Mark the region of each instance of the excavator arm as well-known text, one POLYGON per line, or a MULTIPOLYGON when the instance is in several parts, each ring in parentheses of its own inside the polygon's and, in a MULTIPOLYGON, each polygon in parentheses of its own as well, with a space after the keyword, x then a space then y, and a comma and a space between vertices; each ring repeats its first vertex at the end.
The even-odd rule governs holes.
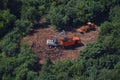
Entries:
POLYGON ((68 37, 65 31, 63 29, 63 31, 56 35, 53 39, 54 42, 56 43, 57 42, 59 37, 62 35, 66 36, 63 38, 67 39, 68 37))

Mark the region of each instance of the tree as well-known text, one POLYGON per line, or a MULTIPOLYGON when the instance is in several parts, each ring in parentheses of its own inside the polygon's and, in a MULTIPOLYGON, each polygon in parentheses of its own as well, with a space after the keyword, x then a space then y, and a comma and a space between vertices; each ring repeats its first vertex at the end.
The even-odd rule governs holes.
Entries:
POLYGON ((102 69, 100 72, 99 77, 98 75, 98 80, 104 80, 108 79, 113 80, 119 80, 120 76, 119 75, 119 71, 115 69, 111 70, 106 69, 102 69))
POLYGON ((21 10, 22 4, 21 0, 7 0, 8 2, 7 3, 7 7, 10 11, 10 12, 16 16, 18 18, 20 18, 21 14, 21 10))
POLYGON ((19 34, 24 35, 25 35, 31 31, 32 29, 33 23, 30 22, 32 21, 26 20, 16 20, 15 24, 17 31, 18 29, 19 34))
POLYGON ((5 51, 6 56, 14 56, 18 54, 16 53, 20 51, 17 49, 21 46, 19 46, 20 40, 22 37, 21 35, 16 32, 18 31, 13 31, 9 33, 3 38, 3 39, 0 43, 0 48, 1 48, 4 53, 5 51))
POLYGON ((21 19, 24 20, 28 20, 35 24, 35 22, 36 24, 39 19, 40 19, 40 15, 38 13, 36 8, 34 7, 29 7, 23 6, 21 14, 21 19))
POLYGON ((115 7, 111 9, 109 14, 110 16, 109 17, 111 21, 118 22, 120 21, 120 17, 119 19, 120 15, 119 12, 120 14, 120 6, 115 6, 115 7))
POLYGON ((0 34, 0 39, 2 37, 8 32, 12 29, 13 29, 13 24, 15 20, 15 16, 11 14, 9 10, 3 10, 1 11, 0 12, 0 31, 1 29, 0 34))
POLYGON ((29 80, 33 80, 37 74, 34 70, 35 65, 36 61, 36 58, 34 54, 32 53, 31 48, 25 45, 22 45, 21 50, 20 48, 20 53, 18 53, 18 56, 10 57, 5 56, 1 58, 0 59, 0 79, 3 80, 8 80, 10 79, 15 80, 19 80, 23 79, 22 80, 24 79, 29 80))
POLYGON ((99 34, 100 36, 109 35, 111 34, 113 30, 113 26, 112 23, 108 22, 104 22, 101 26, 100 33, 99 34))
POLYGON ((56 1, 56 4, 58 4, 59 5, 56 5, 55 4, 52 6, 51 7, 47 17, 48 19, 52 24, 52 25, 56 26, 57 29, 68 29, 70 25, 71 26, 77 26, 81 24, 86 23, 86 22, 91 20, 95 20, 98 19, 94 16, 97 14, 94 14, 98 12, 100 13, 104 10, 102 9, 103 7, 100 3, 90 0, 91 1, 86 1, 74 0, 76 1, 71 0, 70 1, 62 2, 63 1, 59 2, 58 0, 58 3, 56 1), (97 7, 94 7, 95 6, 97 7))
POLYGON ((15 75, 14 72, 14 68, 18 65, 15 57, 10 58, 8 57, 4 57, 0 58, 0 79, 3 80, 7 80, 12 79, 13 80, 15 75))
POLYGON ((31 50, 31 48, 26 45, 23 44, 21 48, 20 52, 17 58, 18 63, 17 63, 19 66, 15 68, 15 71, 16 75, 15 80, 24 80, 22 79, 29 80, 33 80, 37 74, 34 70, 35 65, 36 61, 36 57, 31 50))

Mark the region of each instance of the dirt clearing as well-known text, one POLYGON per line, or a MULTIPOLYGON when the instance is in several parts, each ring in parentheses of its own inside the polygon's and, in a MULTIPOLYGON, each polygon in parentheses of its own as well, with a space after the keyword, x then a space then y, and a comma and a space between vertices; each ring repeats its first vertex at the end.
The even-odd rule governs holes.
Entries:
POLYGON ((22 40, 22 42, 26 42, 31 46, 33 51, 37 56, 39 59, 39 63, 43 64, 48 56, 51 60, 52 61, 58 60, 73 59, 71 60, 77 59, 81 50, 85 48, 86 44, 91 43, 97 40, 98 34, 98 28, 94 31, 86 32, 88 33, 81 34, 77 32, 73 32, 67 31, 67 35, 70 36, 79 36, 81 40, 84 45, 80 46, 73 47, 66 49, 56 49, 58 48, 49 49, 47 45, 46 46, 46 41, 47 39, 51 39, 58 33, 56 30, 49 26, 48 28, 42 28, 34 29, 33 33, 24 37, 22 40))

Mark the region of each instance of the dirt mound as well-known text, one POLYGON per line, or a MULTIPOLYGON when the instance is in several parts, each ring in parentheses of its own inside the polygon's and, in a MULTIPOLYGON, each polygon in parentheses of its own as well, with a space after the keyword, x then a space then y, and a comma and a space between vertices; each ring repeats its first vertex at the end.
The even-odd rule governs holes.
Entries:
POLYGON ((44 63, 47 57, 49 57, 52 61, 59 60, 70 59, 74 59, 78 58, 79 54, 80 51, 84 48, 86 44, 96 41, 96 40, 98 36, 98 27, 95 31, 91 31, 87 33, 83 34, 82 34, 75 32, 67 32, 68 36, 79 36, 81 38, 82 42, 85 45, 81 46, 73 47, 67 49, 63 49, 53 48, 52 49, 48 48, 48 46, 46 44, 46 40, 48 39, 52 39, 58 32, 54 29, 51 27, 47 27, 49 28, 43 28, 35 29, 32 34, 25 36, 22 40, 22 42, 27 42, 32 48, 32 49, 34 52, 38 57, 40 60, 38 61, 42 64, 44 63))

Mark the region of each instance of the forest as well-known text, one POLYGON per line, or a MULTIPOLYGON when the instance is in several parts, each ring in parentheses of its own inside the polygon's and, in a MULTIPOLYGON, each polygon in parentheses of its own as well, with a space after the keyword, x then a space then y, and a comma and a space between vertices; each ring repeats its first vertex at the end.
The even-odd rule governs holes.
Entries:
POLYGON ((119 80, 120 78, 120 0, 0 0, 0 80, 119 80), (28 34, 33 30, 35 26, 40 24, 39 20, 43 18, 46 18, 46 22, 47 24, 51 24, 56 30, 65 30, 69 29, 69 26, 76 27, 76 26, 84 24, 89 21, 92 21, 96 23, 100 26, 100 29, 97 41, 93 43, 87 44, 86 48, 81 51, 80 50, 79 58, 75 60, 68 60, 52 62, 48 59, 46 59, 46 63, 44 64, 39 64, 37 61, 37 57, 32 50, 30 46, 21 42, 21 39, 28 34))

